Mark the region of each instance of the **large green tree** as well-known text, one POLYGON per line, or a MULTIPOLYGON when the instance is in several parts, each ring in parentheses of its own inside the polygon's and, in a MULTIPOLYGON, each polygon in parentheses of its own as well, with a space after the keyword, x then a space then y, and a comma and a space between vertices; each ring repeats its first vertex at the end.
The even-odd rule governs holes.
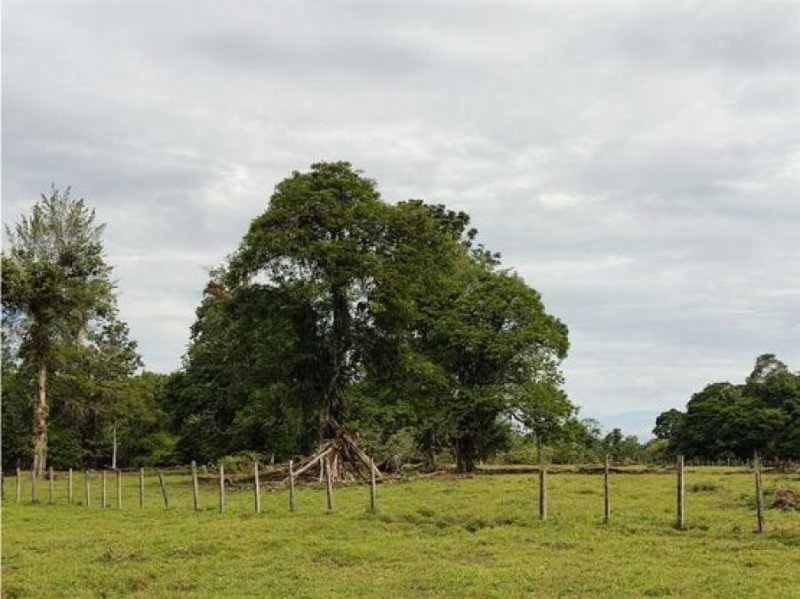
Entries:
MULTIPOLYGON (((32 420, 32 468, 39 476, 46 470, 48 456, 48 435, 52 406, 51 387, 71 379, 93 388, 88 402, 95 406, 112 401, 106 385, 110 380, 123 378, 139 365, 134 346, 127 338, 127 328, 117 320, 111 268, 105 261, 101 239, 104 225, 96 223, 95 212, 81 199, 72 199, 68 189, 63 191, 54 188, 49 195, 43 195, 13 229, 6 226, 6 243, 2 258, 4 352, 9 351, 9 360, 16 365, 12 375, 19 381, 16 386, 35 393, 35 400, 13 406, 9 413, 19 414, 29 410, 32 420)), ((69 410, 68 402, 78 402, 81 395, 64 392, 60 396, 66 403, 54 407, 59 410, 69 410)), ((18 391, 8 399, 21 399, 18 391)))
POLYGON ((430 456, 445 446, 455 450, 461 469, 472 469, 477 456, 503 440, 503 420, 557 403, 560 381, 558 363, 567 350, 566 327, 544 311, 539 295, 514 274, 500 268, 498 257, 473 244, 475 233, 466 214, 416 200, 388 204, 381 199, 375 184, 345 162, 314 164, 308 172, 296 173, 278 184, 265 212, 256 218, 228 265, 213 273, 192 331, 192 341, 183 370, 170 383, 182 455, 210 457, 247 449, 292 454, 319 443, 324 456, 336 464, 336 454, 353 447, 357 433, 373 448, 413 437, 430 456))

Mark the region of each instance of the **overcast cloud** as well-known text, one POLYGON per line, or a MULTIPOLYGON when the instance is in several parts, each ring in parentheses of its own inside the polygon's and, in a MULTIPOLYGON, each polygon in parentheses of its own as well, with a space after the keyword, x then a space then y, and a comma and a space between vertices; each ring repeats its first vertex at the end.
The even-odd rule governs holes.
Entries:
POLYGON ((280 179, 319 160, 347 159, 377 181, 386 200, 420 197, 469 212, 484 241, 542 293, 549 310, 570 325, 572 350, 564 365, 568 391, 585 415, 644 434, 660 410, 680 406, 708 381, 744 378, 758 353, 775 352, 795 369, 800 368, 800 8, 796 2, 374 2, 181 2, 49 2, 3 1, 2 80, 3 222, 13 223, 52 182, 90 200, 108 226, 105 243, 119 283, 122 315, 129 323, 149 369, 168 371, 179 366, 207 273, 231 252, 280 179))

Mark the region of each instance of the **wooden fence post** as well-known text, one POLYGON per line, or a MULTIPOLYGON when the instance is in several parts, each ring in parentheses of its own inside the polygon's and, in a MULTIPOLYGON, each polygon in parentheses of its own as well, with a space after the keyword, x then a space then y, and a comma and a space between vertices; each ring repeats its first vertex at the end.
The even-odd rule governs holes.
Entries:
POLYGON ((15 493, 15 499, 16 503, 21 503, 21 469, 17 466, 16 470, 15 493))
POLYGON ((0 468, 0 501, 4 503, 5 503, 5 487, 4 474, 2 470, 0 468))
POLYGON ((763 534, 764 530, 764 511, 763 492, 761 470, 761 463, 757 452, 754 456, 754 472, 756 492, 756 504, 757 526, 757 534, 763 534))
POLYGON ((219 513, 224 515, 225 511, 225 489, 224 466, 220 461, 219 468, 219 513))
POLYGON ((53 505, 54 501, 54 474, 53 469, 51 466, 48 471, 48 503, 53 505))
POLYGON ((32 503, 37 503, 37 486, 36 473, 34 469, 31 469, 31 497, 32 503))
POLYGON ((324 464, 324 468, 326 488, 327 504, 328 512, 332 512, 334 508, 332 485, 330 466, 329 462, 325 461, 324 464))
POLYGON ((159 479, 159 483, 164 503, 165 508, 169 508, 169 503, 166 482, 161 471, 157 469, 157 474, 159 479))
POLYGON ((294 477, 293 464, 293 460, 289 460, 289 508, 291 512, 294 512, 296 508, 295 485, 294 477))
POLYGON ((139 474, 139 483, 138 487, 139 503, 139 508, 144 508, 145 501, 144 492, 144 484, 145 472, 143 467, 140 467, 139 474))
POLYGON ((90 484, 89 475, 89 470, 84 470, 84 501, 85 507, 89 508, 91 505, 90 484))
POLYGON ((376 494, 376 486, 375 467, 373 458, 370 457, 369 465, 370 467, 370 511, 375 512, 377 507, 376 494))
POLYGON ((539 518, 543 521, 547 519, 547 476, 545 467, 540 464, 539 475, 539 518))
POLYGON ((199 490, 198 480, 197 473, 196 463, 194 460, 191 462, 192 476, 193 504, 193 508, 196 512, 200 509, 199 490))
POLYGON ((69 467, 68 471, 67 488, 68 504, 73 504, 73 469, 69 467))
POLYGON ((608 455, 605 456, 604 481, 604 522, 609 524, 611 515, 610 491, 609 468, 610 461, 608 455))
POLYGON ((255 513, 260 513, 261 511, 260 489, 259 474, 258 465, 258 461, 254 459, 254 466, 253 464, 254 472, 254 509, 255 513))
POLYGON ((122 509, 122 473, 121 469, 116 469, 116 497, 117 509, 122 509))
POLYGON ((107 474, 105 468, 102 471, 102 492, 101 507, 106 509, 107 505, 107 474))
POLYGON ((677 457, 677 514, 676 527, 679 529, 685 529, 685 474, 684 470, 685 462, 683 454, 677 457))

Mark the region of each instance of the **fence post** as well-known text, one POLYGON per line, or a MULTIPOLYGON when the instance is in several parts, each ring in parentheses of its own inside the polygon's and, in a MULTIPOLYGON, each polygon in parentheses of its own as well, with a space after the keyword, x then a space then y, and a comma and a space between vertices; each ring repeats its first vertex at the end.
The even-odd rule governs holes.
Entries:
POLYGON ((15 499, 16 503, 21 503, 21 469, 17 466, 16 470, 15 493, 15 499))
POLYGON ((144 508, 145 499, 144 498, 144 476, 145 472, 143 467, 140 467, 139 474, 139 484, 138 488, 139 502, 139 507, 144 508))
POLYGON ((255 513, 261 513, 260 487, 259 478, 258 461, 254 459, 254 507, 255 513))
POLYGON ((610 491, 609 468, 609 456, 605 455, 604 482, 604 522, 609 524, 611 515, 610 491))
POLYGON ((685 476, 684 469, 685 461, 683 455, 679 455, 677 459, 677 514, 676 527, 679 529, 685 529, 685 476))
POLYGON ((191 462, 192 476, 193 502, 193 508, 196 512, 200 509, 199 490, 197 472, 196 466, 196 462, 194 460, 191 462))
POLYGON ((37 488, 36 473, 33 468, 31 471, 31 497, 32 503, 37 503, 37 488))
POLYGON ((545 467, 540 464, 539 475, 539 518, 543 521, 547 519, 547 476, 545 467))
POLYGON ((219 513, 224 515, 225 511, 225 489, 224 466, 220 461, 219 468, 219 513))
POLYGON ((374 461, 372 457, 370 457, 369 465, 370 467, 370 510, 374 513, 376 510, 376 485, 375 468, 374 461))
POLYGON ((122 509, 122 473, 121 469, 116 469, 116 497, 117 509, 122 509))
POLYGON ((102 471, 102 500, 101 507, 106 509, 107 505, 107 474, 105 468, 102 471))
POLYGON ((5 503, 5 487, 4 474, 2 470, 0 468, 0 501, 2 501, 2 503, 5 503))
POLYGON ((53 469, 51 466, 48 471, 48 503, 53 505, 54 499, 54 474, 53 469))
POLYGON ((84 494, 85 492, 84 501, 85 507, 89 508, 91 505, 90 484, 89 475, 89 470, 84 470, 84 494))
POLYGON ((330 466, 329 462, 325 460, 324 464, 324 468, 326 488, 327 504, 328 512, 332 512, 334 508, 333 494, 332 489, 332 484, 330 466))
POLYGON ((161 471, 157 469, 157 474, 159 479, 159 483, 161 491, 163 498, 165 508, 169 507, 168 499, 168 495, 167 491, 166 482, 161 471))
POLYGON ((763 493, 761 471, 761 462, 757 453, 754 453, 754 472, 756 492, 757 533, 761 535, 764 531, 764 516, 763 493))
POLYGON ((294 512, 296 508, 295 485, 294 477, 293 464, 293 460, 289 460, 289 508, 291 512, 294 512))
POLYGON ((68 501, 69 505, 73 503, 73 472, 72 468, 68 468, 68 472, 67 489, 68 501))

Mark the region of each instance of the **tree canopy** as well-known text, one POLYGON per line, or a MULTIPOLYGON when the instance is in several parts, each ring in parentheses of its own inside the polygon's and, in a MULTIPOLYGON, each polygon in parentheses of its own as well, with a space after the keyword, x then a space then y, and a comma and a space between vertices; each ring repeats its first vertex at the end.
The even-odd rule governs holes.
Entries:
POLYGON ((548 412, 547 394, 568 403, 560 389, 559 363, 568 350, 567 327, 546 312, 539 294, 512 272, 501 268, 498 256, 473 243, 476 235, 466 214, 416 200, 390 204, 382 200, 375 184, 345 162, 313 164, 309 172, 296 172, 277 185, 265 212, 255 219, 230 261, 212 274, 195 325, 183 372, 175 379, 171 392, 179 398, 179 426, 203 429, 203 447, 185 447, 185 451, 211 456, 255 447, 280 454, 311 451, 315 444, 345 433, 363 437, 373 446, 384 445, 403 430, 428 455, 445 448, 453 449, 460 469, 471 470, 482 452, 491 451, 493 440, 512 413, 531 414, 535 405, 548 412))

